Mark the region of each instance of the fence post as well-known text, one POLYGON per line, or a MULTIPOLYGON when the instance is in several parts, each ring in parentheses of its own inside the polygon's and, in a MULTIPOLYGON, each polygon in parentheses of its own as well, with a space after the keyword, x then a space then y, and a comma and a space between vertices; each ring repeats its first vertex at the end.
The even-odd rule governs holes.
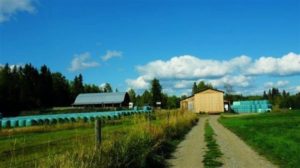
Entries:
POLYGON ((148 112, 148 128, 150 132, 151 126, 151 117, 150 119, 151 115, 150 117, 150 112, 148 112))
POLYGON ((101 133, 102 129, 101 131, 101 126, 102 122, 101 124, 101 119, 97 118, 95 121, 95 137, 96 149, 101 143, 101 137, 102 139, 101 135, 102 137, 101 133))
POLYGON ((167 122, 169 128, 170 113, 170 109, 168 109, 167 116, 167 122))

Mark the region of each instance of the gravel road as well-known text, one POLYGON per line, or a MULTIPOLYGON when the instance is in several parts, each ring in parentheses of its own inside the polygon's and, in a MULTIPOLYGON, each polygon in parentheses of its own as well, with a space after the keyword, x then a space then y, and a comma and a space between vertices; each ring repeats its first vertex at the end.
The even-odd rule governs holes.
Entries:
POLYGON ((202 162, 203 158, 203 156, 205 153, 206 144, 204 141, 204 130, 205 118, 201 117, 203 118, 200 118, 196 126, 193 127, 191 131, 187 134, 185 138, 178 146, 176 150, 173 154, 171 159, 167 160, 168 164, 172 167, 177 168, 203 168, 204 166, 202 162))
POLYGON ((277 167, 263 157, 259 155, 237 136, 222 125, 216 120, 220 117, 218 116, 210 116, 209 119, 210 124, 214 130, 215 131, 217 143, 219 144, 221 150, 224 155, 221 159, 224 164, 223 167, 230 168, 272 168, 277 167))
POLYGON ((217 141, 223 154, 221 160, 224 165, 221 167, 228 168, 274 168, 278 167, 267 160, 262 156, 259 155, 252 149, 243 141, 238 137, 226 128, 221 125, 217 120, 220 117, 216 115, 212 115, 207 117, 201 117, 198 123, 187 135, 183 141, 179 144, 177 149, 173 154, 171 159, 167 160, 170 167, 179 168, 203 168, 204 166, 202 162, 205 152, 206 148, 206 144, 204 140, 204 130, 205 120, 208 119, 210 124, 215 132, 217 141))

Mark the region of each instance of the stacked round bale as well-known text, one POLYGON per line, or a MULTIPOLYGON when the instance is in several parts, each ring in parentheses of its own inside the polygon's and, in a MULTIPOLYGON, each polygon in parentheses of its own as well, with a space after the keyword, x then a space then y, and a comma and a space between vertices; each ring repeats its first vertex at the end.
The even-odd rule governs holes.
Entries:
POLYGON ((271 106, 268 100, 253 100, 251 101, 234 101, 232 106, 231 107, 235 112, 240 113, 255 113, 266 112, 271 110, 271 106))
POLYGON ((144 113, 151 112, 150 110, 146 110, 142 109, 144 110, 132 110, 116 111, 110 112, 112 111, 104 112, 96 112, 80 113, 60 114, 42 115, 26 116, 16 117, 12 117, 4 118, 0 119, 0 124, 2 128, 11 128, 29 126, 35 125, 50 124, 62 123, 69 122, 75 122, 81 120, 88 122, 95 120, 96 118, 107 119, 116 119, 121 117, 138 113, 144 113))

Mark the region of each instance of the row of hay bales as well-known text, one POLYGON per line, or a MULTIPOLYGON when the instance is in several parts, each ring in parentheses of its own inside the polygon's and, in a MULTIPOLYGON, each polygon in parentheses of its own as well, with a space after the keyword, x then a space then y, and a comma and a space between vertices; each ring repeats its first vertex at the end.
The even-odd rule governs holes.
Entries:
POLYGON ((2 118, 0 121, 1 128, 8 128, 23 127, 27 127, 35 125, 50 124, 62 123, 67 122, 75 122, 81 120, 86 121, 84 122, 92 121, 97 118, 106 119, 116 119, 121 117, 122 116, 130 115, 140 113, 147 113, 152 111, 150 110, 129 110, 125 111, 103 112, 76 113, 64 114, 43 115, 27 116, 16 117, 2 118))
POLYGON ((251 101, 234 101, 232 106, 231 107, 234 112, 239 113, 259 113, 271 111, 272 106, 271 105, 268 100, 253 100, 251 101))

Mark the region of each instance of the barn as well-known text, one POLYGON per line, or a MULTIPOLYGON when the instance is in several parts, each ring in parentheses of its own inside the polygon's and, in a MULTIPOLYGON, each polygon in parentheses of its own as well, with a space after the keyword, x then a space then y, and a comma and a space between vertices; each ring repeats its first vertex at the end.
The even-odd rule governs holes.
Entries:
POLYGON ((209 113, 219 113, 224 112, 224 101, 223 96, 224 98, 224 92, 216 89, 205 89, 197 93, 192 96, 188 97, 180 102, 180 106, 182 110, 186 110, 198 113, 202 112, 209 113))
POLYGON ((127 92, 115 92, 113 93, 87 93, 79 94, 76 98, 73 104, 75 106, 86 106, 101 107, 105 108, 114 107, 128 107, 129 105, 130 100, 129 96, 127 92))

